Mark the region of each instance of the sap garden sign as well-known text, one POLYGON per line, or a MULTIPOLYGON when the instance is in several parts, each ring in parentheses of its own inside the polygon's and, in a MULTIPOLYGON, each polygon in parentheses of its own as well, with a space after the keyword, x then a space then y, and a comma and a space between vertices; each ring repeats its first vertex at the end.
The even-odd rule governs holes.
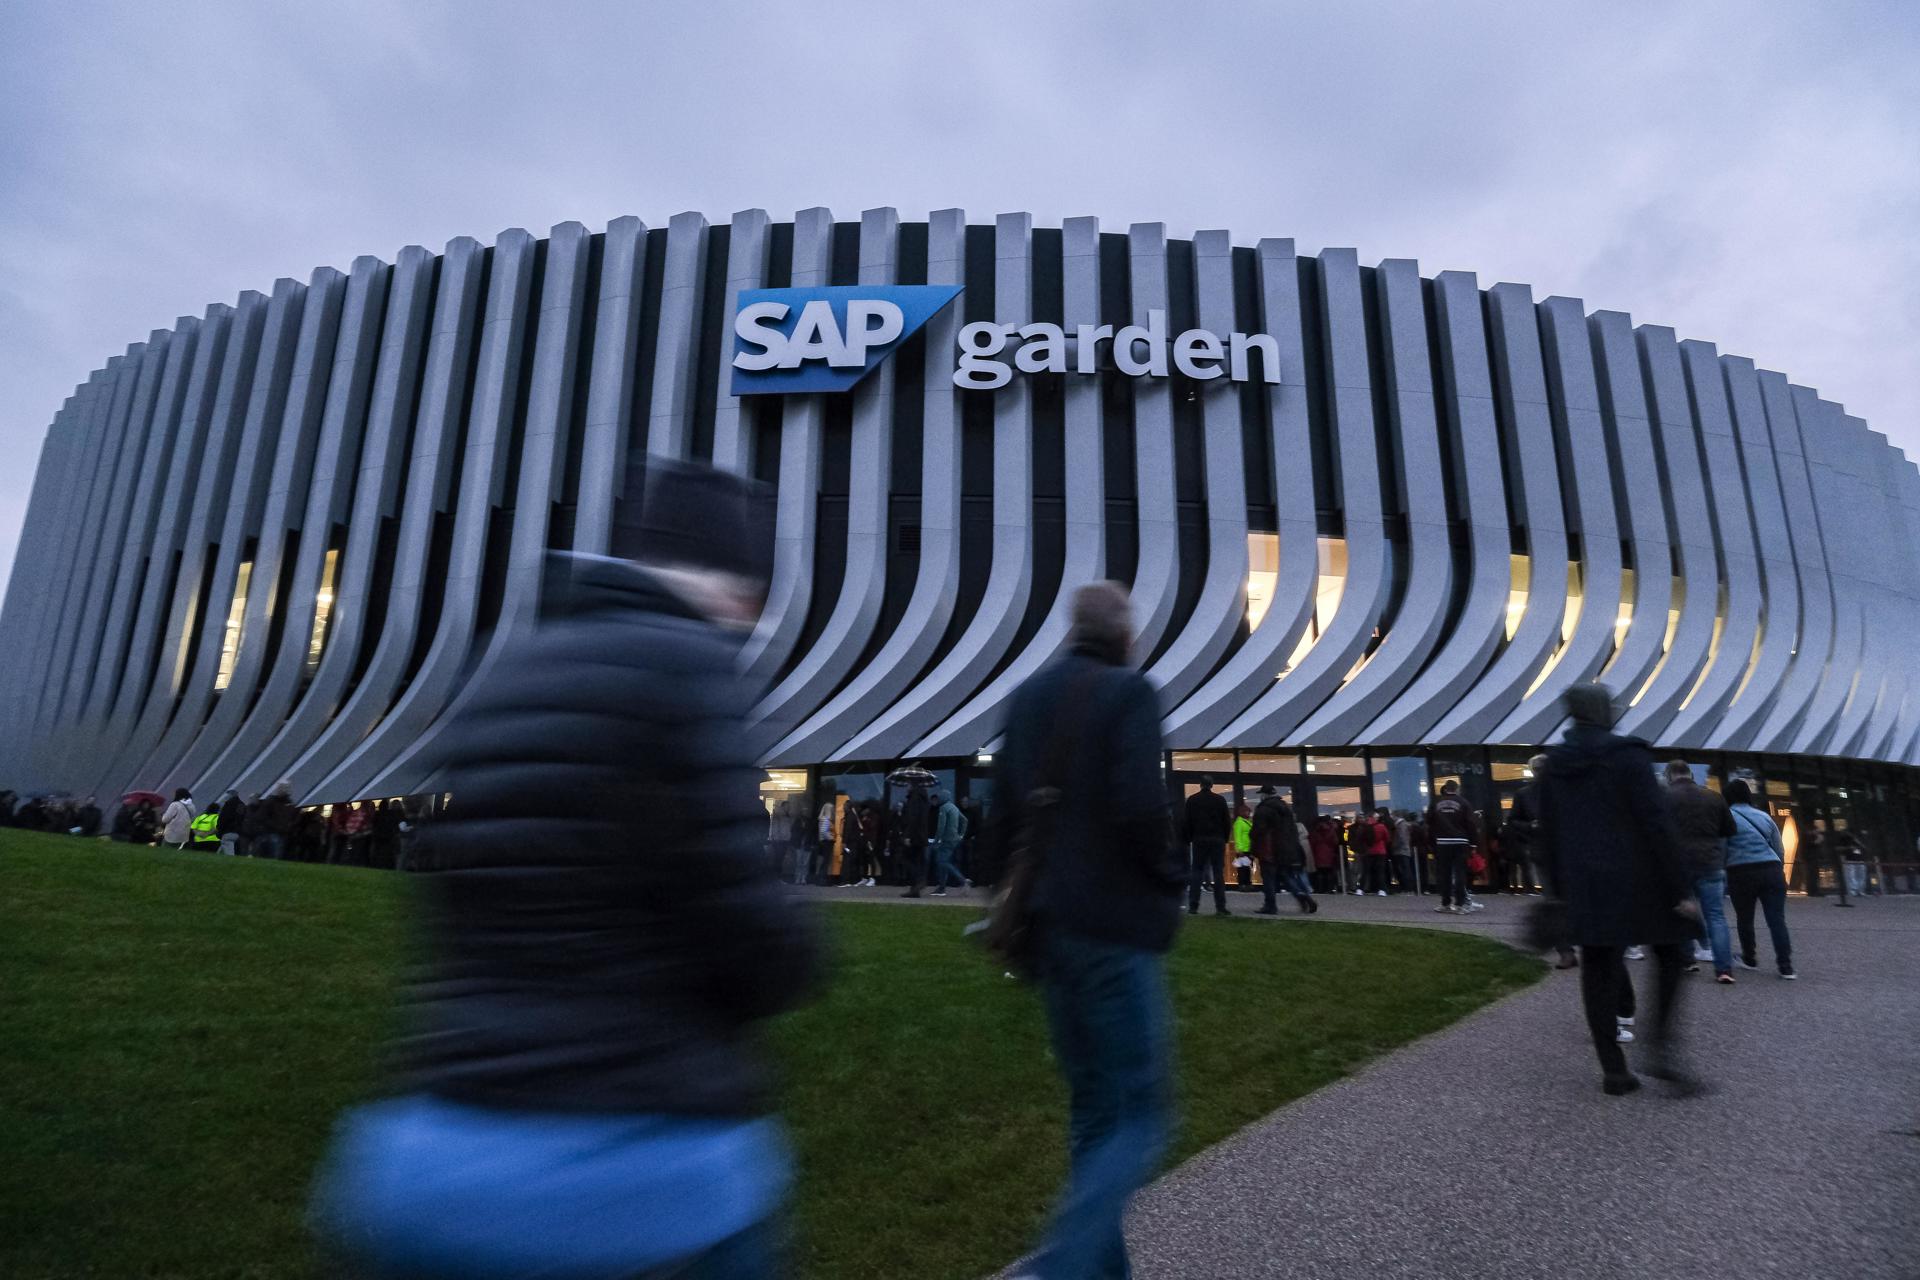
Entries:
MULTIPOLYGON (((961 293, 961 285, 843 286, 741 290, 734 322, 735 347, 731 391, 735 395, 841 392, 852 388, 961 293)), ((1102 346, 1108 349, 1106 365, 1129 377, 1166 378, 1172 370, 1195 380, 1253 381, 1252 354, 1259 353, 1259 379, 1276 385, 1280 380, 1278 345, 1269 334, 1229 333, 1225 342, 1211 330, 1191 329, 1169 338, 1166 311, 1149 309, 1145 326, 1078 325, 1071 331, 1045 321, 1016 326, 982 321, 959 328, 953 385, 967 390, 992 390, 1009 384, 1016 372, 1093 375, 1103 367, 1102 346)))

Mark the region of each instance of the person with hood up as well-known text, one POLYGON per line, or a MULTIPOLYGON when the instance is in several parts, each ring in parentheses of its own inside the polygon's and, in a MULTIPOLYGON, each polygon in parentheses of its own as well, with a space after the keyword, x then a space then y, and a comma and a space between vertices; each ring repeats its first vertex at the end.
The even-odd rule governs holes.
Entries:
POLYGON ((221 854, 229 856, 237 856, 243 852, 241 841, 246 812, 246 804, 237 791, 229 791, 219 807, 215 828, 221 854))
POLYGON ((797 1004, 814 982, 819 952, 806 908, 763 873, 764 817, 746 718, 756 692, 735 670, 739 646, 759 609, 766 557, 752 532, 761 506, 744 479, 655 458, 628 485, 608 556, 552 555, 539 616, 480 674, 440 740, 453 807, 421 831, 422 962, 409 988, 396 1095, 347 1114, 316 1193, 314 1223, 349 1265, 375 1275, 713 1280, 785 1274, 778 1222, 791 1170, 755 1025, 797 1004))
POLYGON ((1304 872, 1305 854, 1299 838, 1299 828, 1290 807, 1269 784, 1261 788, 1251 827, 1252 847, 1260 865, 1264 902, 1255 914, 1277 915, 1277 890, 1283 888, 1293 896, 1302 912, 1311 914, 1320 910, 1308 886, 1304 872))
POLYGON ((954 866, 954 859, 967 832, 967 820, 949 795, 943 793, 936 796, 937 804, 935 820, 936 826, 932 844, 934 896, 946 896, 949 880, 956 881, 963 891, 971 887, 971 882, 954 866))
POLYGON ((1656 781, 1653 757, 1644 742, 1614 734, 1612 692, 1602 684, 1582 684, 1570 689, 1564 699, 1572 724, 1563 741, 1548 750, 1545 771, 1537 778, 1538 836, 1558 896, 1566 903, 1568 933, 1580 949, 1581 987, 1586 1020, 1604 1074, 1603 1091, 1614 1096, 1639 1088, 1618 1041, 1624 949, 1636 943, 1650 946, 1657 962, 1653 1010, 1647 1038, 1647 1072, 1682 1093, 1698 1092, 1701 1084, 1679 1063, 1677 1017, 1681 981, 1698 918, 1687 867, 1676 840, 1670 811, 1656 781))
POLYGON ((1694 949, 1694 960, 1710 959, 1719 985, 1733 985, 1732 953, 1724 908, 1727 891, 1726 863, 1728 840, 1737 832, 1728 804, 1718 793, 1697 784, 1686 761, 1672 760, 1666 765, 1667 797, 1681 851, 1686 859, 1702 921, 1701 936, 1707 947, 1704 957, 1699 946, 1694 949))

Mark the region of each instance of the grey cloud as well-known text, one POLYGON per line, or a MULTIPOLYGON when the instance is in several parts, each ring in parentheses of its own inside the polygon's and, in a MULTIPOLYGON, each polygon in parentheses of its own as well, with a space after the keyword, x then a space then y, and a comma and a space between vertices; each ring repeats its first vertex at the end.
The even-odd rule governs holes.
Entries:
POLYGON ((1047 222, 1078 214, 1268 235, 1479 272, 1666 324, 1814 384, 1920 456, 1920 240, 1920 77, 1920 22, 1910 4, 1546 5, 969 4, 938 12, 886 4, 281 6, 9 5, 0 22, 0 447, 0 574, 10 565, 37 449, 53 411, 92 367, 180 314, 358 255, 557 222, 826 204, 845 216, 866 207, 1028 209, 1047 222))

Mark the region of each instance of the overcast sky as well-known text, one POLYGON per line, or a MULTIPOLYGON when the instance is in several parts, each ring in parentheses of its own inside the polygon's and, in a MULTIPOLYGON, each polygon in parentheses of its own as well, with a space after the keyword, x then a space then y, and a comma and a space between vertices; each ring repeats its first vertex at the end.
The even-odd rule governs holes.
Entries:
POLYGON ((623 213, 656 223, 689 208, 721 221, 737 209, 827 206, 843 218, 885 204, 909 218, 957 205, 977 220, 1028 209, 1043 223, 1093 213, 1111 228, 1163 220, 1174 234, 1225 227, 1241 242, 1292 235, 1303 251, 1353 245, 1364 261, 1413 256, 1427 273, 1460 268, 1669 325, 1817 387, 1920 456, 1920 3, 1468 4, 955 3, 948 6, 838 3, 484 4, 80 4, 10 1, 0 11, 0 569, 8 572, 45 427, 67 393, 110 355, 214 301, 365 254, 577 219, 595 230, 623 213))

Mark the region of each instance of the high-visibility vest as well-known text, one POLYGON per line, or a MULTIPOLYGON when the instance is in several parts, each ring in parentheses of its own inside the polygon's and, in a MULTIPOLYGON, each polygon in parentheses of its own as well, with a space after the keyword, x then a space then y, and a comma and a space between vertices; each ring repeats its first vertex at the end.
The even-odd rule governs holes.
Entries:
POLYGON ((217 832, 218 810, 210 809, 191 820, 189 826, 192 833, 192 842, 196 844, 218 844, 220 839, 217 832))

